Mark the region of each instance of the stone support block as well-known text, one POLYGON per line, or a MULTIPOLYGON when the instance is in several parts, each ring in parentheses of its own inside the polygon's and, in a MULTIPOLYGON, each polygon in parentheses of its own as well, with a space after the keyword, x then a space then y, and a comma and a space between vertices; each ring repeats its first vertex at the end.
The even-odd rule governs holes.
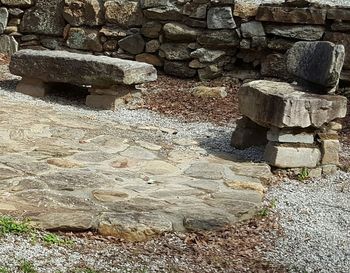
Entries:
POLYGON ((322 158, 321 162, 323 165, 327 165, 331 164, 335 165, 339 165, 339 158, 340 144, 339 140, 335 139, 326 139, 321 141, 322 154, 322 158))
POLYGON ((124 105, 128 103, 134 99, 139 92, 136 88, 132 86, 122 85, 114 86, 110 88, 105 88, 93 87, 89 89, 90 95, 87 96, 86 101, 87 106, 99 109, 109 110, 113 110, 119 105, 124 105))
POLYGON ((22 78, 22 80, 18 83, 16 87, 16 91, 21 93, 35 97, 42 97, 46 96, 49 92, 50 90, 50 86, 49 84, 37 79, 26 78, 22 78))
POLYGON ((264 158, 267 163, 273 166, 281 168, 300 168, 305 167, 312 168, 316 167, 319 163, 321 158, 321 152, 318 147, 303 145, 285 145, 274 142, 269 142, 265 150, 264 158))
POLYGON ((268 129, 261 126, 255 123, 246 117, 244 117, 237 121, 237 126, 235 130, 232 135, 231 142, 231 146, 232 146, 238 149, 245 149, 254 146, 258 146, 265 145, 267 142, 266 134, 268 129))
POLYGON ((118 102, 117 96, 111 95, 99 95, 93 94, 95 95, 88 95, 86 99, 86 105, 90 107, 105 110, 114 110, 118 102))
POLYGON ((314 134, 309 132, 303 132, 299 130, 293 129, 287 129, 271 128, 267 133, 267 138, 268 140, 273 142, 290 143, 298 143, 313 144, 314 142, 314 134))

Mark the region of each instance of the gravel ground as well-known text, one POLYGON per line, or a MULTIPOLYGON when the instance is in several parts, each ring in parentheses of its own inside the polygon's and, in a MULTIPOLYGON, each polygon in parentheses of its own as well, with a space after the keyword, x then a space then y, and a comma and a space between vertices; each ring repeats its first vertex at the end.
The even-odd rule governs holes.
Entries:
POLYGON ((276 248, 268 254, 269 258, 274 261, 282 264, 289 268, 291 272, 296 272, 309 273, 313 272, 324 273, 350 273, 350 173, 338 172, 335 176, 331 176, 321 179, 314 179, 303 183, 299 181, 286 179, 279 187, 270 190, 268 197, 269 200, 275 200, 276 206, 275 210, 279 216, 279 222, 284 231, 284 236, 279 239, 276 244, 276 248))

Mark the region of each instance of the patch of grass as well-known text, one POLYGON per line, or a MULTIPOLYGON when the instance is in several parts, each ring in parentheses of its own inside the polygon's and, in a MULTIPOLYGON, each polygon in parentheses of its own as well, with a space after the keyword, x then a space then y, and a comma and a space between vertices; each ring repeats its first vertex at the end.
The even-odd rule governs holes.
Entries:
POLYGON ((73 244, 73 241, 66 239, 63 238, 53 233, 47 233, 43 235, 42 240, 45 243, 51 245, 64 245, 73 244))
POLYGON ((309 169, 304 167, 304 169, 303 167, 301 171, 297 176, 298 180, 300 181, 304 181, 310 178, 310 173, 309 169))
POLYGON ((29 233, 32 231, 32 227, 29 225, 28 221, 18 221, 8 216, 0 216, 0 234, 4 235, 5 234, 11 234, 9 233, 18 234, 29 233))
POLYGON ((265 206, 257 212, 257 216, 262 217, 267 217, 272 209, 275 209, 277 205, 277 198, 276 200, 275 198, 271 200, 268 205, 265 206))
POLYGON ((7 268, 3 267, 0 267, 0 273, 10 273, 10 272, 7 268))
POLYGON ((25 273, 37 273, 36 269, 35 269, 33 264, 31 262, 27 261, 22 261, 19 267, 22 272, 25 273))

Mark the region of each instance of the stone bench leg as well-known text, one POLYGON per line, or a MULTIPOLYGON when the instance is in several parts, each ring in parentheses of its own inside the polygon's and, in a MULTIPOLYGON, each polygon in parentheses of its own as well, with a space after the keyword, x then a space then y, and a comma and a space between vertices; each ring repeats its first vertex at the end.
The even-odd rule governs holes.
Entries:
POLYGON ((16 89, 16 91, 21 93, 35 97, 43 97, 47 95, 50 92, 51 88, 50 84, 37 79, 29 78, 25 78, 25 77, 21 79, 21 81, 17 84, 16 89))
POLYGON ((127 104, 141 93, 133 86, 119 85, 108 88, 91 87, 89 90, 90 95, 87 96, 86 101, 86 105, 90 107, 99 109, 108 110, 115 110, 116 107, 127 104))
POLYGON ((232 135, 231 142, 231 146, 238 149, 245 149, 254 146, 259 146, 267 144, 267 128, 261 126, 252 121, 248 117, 243 116, 242 118, 237 121, 237 126, 235 130, 232 135))

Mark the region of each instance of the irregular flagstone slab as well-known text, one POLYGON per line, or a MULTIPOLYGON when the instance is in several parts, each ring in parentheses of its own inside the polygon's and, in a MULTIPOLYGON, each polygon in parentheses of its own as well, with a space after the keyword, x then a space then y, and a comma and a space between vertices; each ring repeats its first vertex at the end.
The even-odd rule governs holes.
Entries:
POLYGON ((173 231, 172 222, 161 215, 152 213, 143 213, 131 212, 129 213, 104 213, 101 218, 98 228, 99 233, 106 236, 114 236, 125 239, 129 241, 142 241, 146 240, 149 236, 159 235, 164 233, 173 231))
POLYGON ((241 113, 262 126, 270 127, 272 126, 280 128, 289 127, 300 127, 304 128, 312 126, 318 128, 325 124, 335 119, 345 117, 347 110, 347 100, 345 97, 333 95, 321 95, 305 93, 301 87, 287 83, 261 80, 251 82, 243 85, 239 91, 239 103, 241 113))
POLYGON ((72 53, 64 51, 46 51, 22 50, 15 53, 11 59, 10 68, 11 73, 21 76, 39 79, 45 82, 60 82, 81 85, 93 85, 101 87, 108 87, 119 84, 131 85, 157 80, 157 73, 155 68, 151 65, 144 63, 101 56, 97 56, 85 54, 72 53))
POLYGON ((192 177, 204 179, 209 179, 218 180, 227 178, 235 176, 234 175, 234 173, 226 166, 221 164, 215 163, 201 162, 197 162, 199 163, 193 163, 190 167, 185 170, 184 174, 185 174, 192 177))
MULTIPOLYGON (((335 87, 338 83, 345 59, 345 49, 343 45, 338 45, 328 42, 296 42, 288 52, 287 61, 287 68, 290 73, 299 78, 318 85, 331 88, 335 87)), ((317 91, 322 92, 322 89, 317 91)))
POLYGON ((72 211, 70 212, 51 212, 43 213, 35 217, 31 218, 31 222, 33 222, 41 228, 46 230, 61 231, 85 231, 95 229, 97 228, 97 213, 86 211, 72 211))

